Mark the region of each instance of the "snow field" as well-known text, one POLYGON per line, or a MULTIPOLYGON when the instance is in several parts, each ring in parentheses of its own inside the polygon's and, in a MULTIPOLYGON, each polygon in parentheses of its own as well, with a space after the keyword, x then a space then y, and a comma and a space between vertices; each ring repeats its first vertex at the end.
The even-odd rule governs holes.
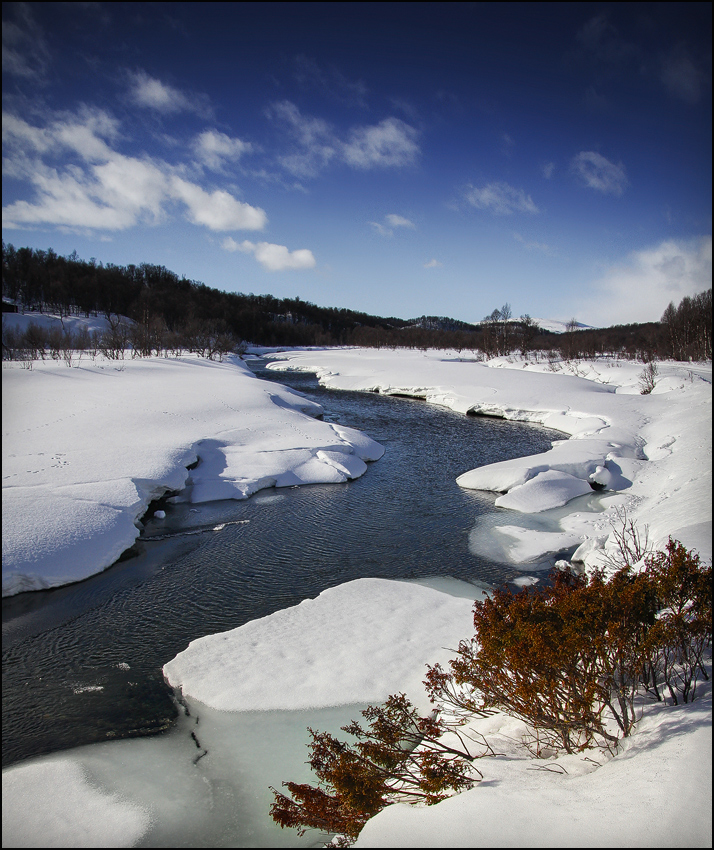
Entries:
MULTIPOLYGON (((427 707, 421 683, 427 664, 445 660, 461 638, 472 634, 471 603, 481 592, 462 583, 427 586, 363 578, 325 591, 318 597, 226 633, 200 638, 164 666, 167 679, 182 692, 191 713, 167 736, 86 747, 15 766, 3 772, 4 846, 122 846, 137 843, 174 847, 178 836, 187 843, 303 846, 295 834, 274 828, 267 819, 268 783, 311 780, 299 766, 307 757, 295 730, 306 725, 334 731, 359 713, 361 705, 404 690, 422 711, 427 707), (267 749, 250 748, 263 735, 267 749), (60 781, 67 797, 54 795, 60 781)), ((119 539, 119 517, 134 522, 157 489, 188 485, 182 497, 201 501, 231 491, 236 499, 270 484, 306 483, 315 473, 349 475, 381 452, 371 440, 305 416, 315 408, 291 391, 265 387, 237 363, 127 361, 116 375, 101 375, 122 363, 68 370, 63 364, 37 364, 32 371, 4 370, 13 404, 4 409, 4 429, 13 448, 8 488, 10 553, 22 552, 27 531, 36 522, 48 559, 14 572, 34 588, 58 578, 41 566, 65 557, 68 545, 87 552, 98 526, 109 541, 119 539), (80 496, 97 515, 64 514, 63 538, 47 516, 80 496), (185 465, 205 453, 205 459, 186 483, 185 465), (135 409, 148 411, 137 424, 135 409)), ((661 546, 669 534, 711 558, 711 368, 662 363, 660 381, 651 396, 639 395, 636 364, 580 363, 570 376, 513 358, 488 364, 464 362, 457 353, 355 350, 287 353, 274 367, 314 370, 326 386, 412 395, 455 409, 539 422, 571 436, 541 455, 463 472, 458 484, 502 492, 503 522, 471 533, 497 539, 526 571, 544 554, 579 543, 578 558, 593 567, 612 543, 610 520, 620 506, 661 546), (602 513, 579 509, 589 479, 605 485, 602 513), (537 524, 546 504, 559 515, 559 531, 546 531, 537 524)), ((485 782, 432 808, 389 806, 366 825, 357 846, 647 846, 656 843, 711 847, 711 691, 708 685, 694 704, 676 707, 648 706, 634 734, 614 759, 589 754, 601 767, 577 757, 534 763, 517 746, 523 727, 502 715, 473 723, 503 756, 481 762, 485 782)))

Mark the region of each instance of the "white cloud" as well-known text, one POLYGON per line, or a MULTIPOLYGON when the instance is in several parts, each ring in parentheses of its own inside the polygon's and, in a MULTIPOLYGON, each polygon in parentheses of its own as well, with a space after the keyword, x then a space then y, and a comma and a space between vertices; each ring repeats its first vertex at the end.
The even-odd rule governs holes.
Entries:
POLYGON ((386 118, 377 125, 353 128, 348 135, 347 141, 341 140, 332 125, 322 119, 302 114, 297 106, 289 101, 282 101, 271 105, 264 111, 267 117, 282 124, 293 139, 294 146, 292 152, 280 156, 278 160, 285 169, 300 177, 314 177, 332 161, 341 161, 354 168, 365 169, 376 167, 402 167, 414 164, 420 151, 417 141, 419 131, 399 119, 392 117, 386 118))
POLYGON ((356 128, 351 131, 349 141, 343 146, 342 153, 346 162, 354 167, 366 169, 374 167, 401 167, 414 164, 420 151, 417 143, 418 131, 399 119, 390 117, 373 126, 356 128))
POLYGON ((195 138, 192 146, 199 160, 211 170, 218 171, 222 169, 225 160, 238 161, 243 154, 250 153, 253 149, 253 145, 238 138, 232 138, 225 134, 214 130, 206 130, 195 138))
POLYGON ((466 200, 475 208, 488 210, 495 214, 511 214, 515 212, 522 212, 535 213, 540 212, 530 196, 525 194, 523 190, 515 188, 504 182, 492 182, 481 188, 469 186, 465 194, 466 200))
POLYGON ((264 242, 255 243, 245 240, 240 244, 229 238, 224 240, 223 247, 227 250, 233 251, 238 250, 244 253, 253 253, 257 261, 266 269, 270 271, 296 270, 314 268, 317 263, 313 254, 309 249, 300 249, 290 252, 286 246, 264 242))
POLYGON ((393 236, 393 228, 399 228, 416 229, 416 225, 408 219, 398 214, 386 214, 385 219, 386 225, 381 223, 371 221, 367 223, 373 227, 383 236, 389 237, 393 236))
POLYGON ((622 163, 612 163, 599 153, 591 151, 583 151, 574 157, 571 163, 571 167, 574 172, 582 181, 584 185, 607 194, 611 194, 620 197, 628 185, 625 169, 622 163))
POLYGON ((711 287, 712 273, 712 236, 688 240, 667 240, 656 246, 633 252, 622 262, 609 268, 603 277, 593 283, 594 296, 578 307, 576 313, 583 316, 585 322, 602 326, 635 322, 658 321, 671 300, 677 305, 684 296, 692 296, 711 287))
POLYGON ((422 266, 426 269, 431 268, 441 267, 442 263, 438 261, 434 258, 433 258, 422 266))
POLYGON ((222 190, 216 190, 210 193, 204 190, 199 186, 174 176, 170 182, 172 195, 185 203, 188 208, 188 219, 194 223, 203 225, 214 231, 237 230, 262 230, 267 222, 267 217, 264 210, 236 200, 230 193, 222 190))
POLYGON ((555 170, 555 163, 549 162, 542 165, 541 171, 545 179, 551 179, 555 170))
POLYGON ((261 230, 268 220, 263 210, 241 202, 224 190, 209 191, 177 175, 178 168, 147 156, 131 157, 118 153, 110 144, 118 135, 118 123, 104 111, 83 109, 78 115, 59 115, 40 128, 10 114, 3 116, 4 172, 29 183, 34 189, 33 201, 19 200, 3 208, 3 226, 10 228, 43 224, 67 227, 114 230, 123 230, 139 224, 156 224, 166 219, 177 201, 185 205, 188 220, 215 230, 261 230), (71 160, 66 159, 67 152, 73 155, 71 160))
POLYGON ((187 94, 157 79, 150 76, 143 70, 130 74, 131 87, 130 92, 130 99, 137 105, 145 108, 149 108, 163 114, 171 114, 181 112, 192 112, 204 117, 208 117, 212 113, 207 96, 191 93, 187 94))
POLYGON ((386 221, 393 227, 403 227, 411 229, 415 229, 416 227, 414 223, 405 217, 395 214, 389 214, 385 216, 386 221))

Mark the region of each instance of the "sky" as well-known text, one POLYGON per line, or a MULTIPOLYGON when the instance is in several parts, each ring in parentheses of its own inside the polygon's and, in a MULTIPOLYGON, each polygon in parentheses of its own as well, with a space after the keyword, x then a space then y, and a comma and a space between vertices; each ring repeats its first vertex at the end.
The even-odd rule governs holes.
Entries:
POLYGON ((286 297, 404 319, 433 314, 475 322, 508 303, 513 314, 602 325, 658 320, 667 304, 711 287, 711 3, 210 3, 3 3, 3 241, 119 265, 155 263, 220 290, 286 297))

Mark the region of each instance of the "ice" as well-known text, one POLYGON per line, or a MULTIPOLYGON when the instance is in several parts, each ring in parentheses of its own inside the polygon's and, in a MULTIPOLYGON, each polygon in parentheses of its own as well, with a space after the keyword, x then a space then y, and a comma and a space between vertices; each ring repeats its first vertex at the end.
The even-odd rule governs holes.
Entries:
POLYGON ((530 562, 536 562, 546 557, 551 553, 561 551, 577 544, 580 539, 579 535, 566 532, 550 532, 531 529, 510 525, 494 527, 494 532, 505 537, 504 546, 506 550, 508 560, 516 564, 524 565, 530 562))

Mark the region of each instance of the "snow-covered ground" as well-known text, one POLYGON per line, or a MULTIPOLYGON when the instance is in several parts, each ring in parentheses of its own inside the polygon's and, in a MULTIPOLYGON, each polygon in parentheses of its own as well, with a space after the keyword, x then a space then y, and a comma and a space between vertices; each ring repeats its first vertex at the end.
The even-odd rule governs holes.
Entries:
POLYGON ((3 494, 2 529, 3 595, 57 586, 82 579, 111 565, 139 536, 138 523, 152 500, 169 491, 184 491, 177 498, 198 502, 220 499, 244 499, 261 488, 344 481, 364 474, 367 461, 379 458, 384 450, 364 434, 316 419, 323 409, 291 390, 257 379, 237 356, 218 363, 194 356, 113 360, 85 356, 69 369, 63 361, 34 361, 31 371, 18 362, 3 362, 3 494), (199 460, 199 466, 189 472, 186 467, 199 460))
MULTIPOLYGON (((472 634, 470 604, 480 591, 459 581, 423 585, 363 578, 229 632, 199 639, 164 666, 167 679, 184 694, 204 756, 198 757, 186 723, 169 736, 86 747, 17 765, 3 772, 3 846, 167 846, 179 836, 202 835, 209 845, 302 846, 316 841, 267 826, 268 782, 307 781, 303 744, 293 751, 281 737, 275 761, 263 754, 244 761, 257 735, 238 734, 242 716, 258 709, 281 724, 304 723, 304 711, 346 711, 355 718, 361 705, 404 690, 421 709, 428 707, 420 683, 426 664, 444 660, 460 638, 472 634), (243 823, 235 823, 237 798, 242 799, 243 823)), ((296 393, 257 381, 238 361, 217 364, 185 359, 88 364, 73 370, 60 363, 3 369, 5 451, 18 454, 3 470, 15 516, 9 527, 10 552, 33 553, 24 541, 37 521, 47 554, 93 546, 93 530, 111 540, 129 529, 155 491, 184 484, 186 463, 201 455, 189 498, 241 497, 271 483, 309 481, 315 473, 343 476, 365 470, 357 464, 380 455, 377 446, 362 435, 308 417, 315 408, 296 393), (63 528, 45 514, 63 510, 63 528), (74 463, 71 482, 64 459, 74 463)), ((542 552, 577 543, 585 565, 597 563, 608 543, 615 507, 624 507, 660 546, 670 534, 711 559, 711 365, 663 364, 653 394, 639 395, 640 364, 604 362, 550 365, 511 358, 481 363, 457 353, 352 349, 282 353, 274 368, 315 370, 326 386, 413 395, 455 410, 538 422, 562 431, 565 438, 544 454, 463 472, 459 485, 500 491, 505 520, 498 531, 476 527, 471 540, 495 533, 510 539, 513 558, 527 569, 542 552), (606 485, 603 513, 568 512, 568 504, 589 487, 589 479, 606 485), (560 504, 560 530, 545 532, 518 520, 560 504)), ((636 733, 614 759, 588 754, 602 767, 578 757, 533 763, 516 744, 523 728, 503 714, 478 723, 501 757, 480 763, 485 780, 473 789, 429 808, 390 806, 366 824, 357 846, 494 846, 711 845, 711 690, 707 686, 694 704, 677 707, 647 706, 636 733)), ((34 569, 34 587, 57 578, 34 569)), ((307 720, 316 728, 325 728, 317 714, 307 720)))

